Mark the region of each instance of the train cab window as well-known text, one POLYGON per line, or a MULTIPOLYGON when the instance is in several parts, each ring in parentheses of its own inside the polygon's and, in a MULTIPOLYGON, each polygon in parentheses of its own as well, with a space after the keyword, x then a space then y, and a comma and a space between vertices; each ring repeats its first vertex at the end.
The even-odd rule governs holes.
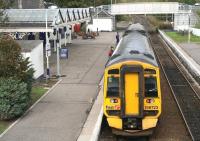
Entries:
POLYGON ((157 97, 158 96, 157 87, 157 82, 155 77, 146 77, 145 80, 145 97, 157 97))
POLYGON ((110 97, 114 97, 119 96, 119 77, 108 77, 107 90, 107 96, 110 97))

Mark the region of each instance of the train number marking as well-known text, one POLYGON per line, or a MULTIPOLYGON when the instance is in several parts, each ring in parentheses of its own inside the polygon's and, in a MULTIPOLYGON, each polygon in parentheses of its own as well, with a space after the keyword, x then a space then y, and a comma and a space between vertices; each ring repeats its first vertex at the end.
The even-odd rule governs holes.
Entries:
POLYGON ((158 110, 158 106, 145 106, 144 109, 147 110, 158 110))

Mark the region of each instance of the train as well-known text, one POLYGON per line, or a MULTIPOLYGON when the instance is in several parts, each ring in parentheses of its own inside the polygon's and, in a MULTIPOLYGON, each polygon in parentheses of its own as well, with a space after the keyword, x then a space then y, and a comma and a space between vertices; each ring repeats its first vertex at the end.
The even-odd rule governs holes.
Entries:
POLYGON ((149 136, 153 134, 153 132, 157 125, 161 114, 161 104, 162 100, 161 97, 160 74, 159 67, 154 53, 149 40, 148 34, 143 25, 139 23, 135 23, 137 24, 132 24, 128 27, 112 55, 109 59, 105 67, 104 76, 104 81, 103 90, 104 96, 103 105, 104 117, 106 118, 108 125, 112 128, 112 132, 116 135, 129 136, 149 136))

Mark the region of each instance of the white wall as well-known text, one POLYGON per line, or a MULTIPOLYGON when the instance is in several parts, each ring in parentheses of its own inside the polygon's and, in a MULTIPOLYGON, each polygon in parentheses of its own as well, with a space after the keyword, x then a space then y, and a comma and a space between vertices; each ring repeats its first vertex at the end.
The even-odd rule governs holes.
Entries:
POLYGON ((22 53, 23 57, 25 58, 29 57, 30 65, 31 63, 34 70, 35 70, 34 77, 36 79, 42 75, 44 74, 44 61, 43 48, 43 44, 41 43, 30 52, 26 52, 22 53))
POLYGON ((89 24, 87 28, 88 29, 89 27, 90 31, 95 31, 96 33, 98 27, 98 31, 112 31, 113 29, 113 22, 111 18, 106 18, 108 19, 93 19, 93 24, 89 24))
POLYGON ((195 28, 191 28, 192 33, 197 36, 200 36, 200 29, 195 28))

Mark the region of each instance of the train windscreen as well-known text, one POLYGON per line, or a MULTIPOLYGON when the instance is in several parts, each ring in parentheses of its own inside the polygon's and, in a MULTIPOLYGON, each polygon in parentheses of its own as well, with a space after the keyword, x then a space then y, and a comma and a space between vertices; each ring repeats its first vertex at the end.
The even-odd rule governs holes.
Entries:
POLYGON ((107 96, 110 97, 118 97, 119 95, 119 77, 108 77, 107 90, 107 96))
POLYGON ((146 77, 145 80, 145 97, 157 97, 158 96, 157 87, 157 82, 155 77, 146 77))

